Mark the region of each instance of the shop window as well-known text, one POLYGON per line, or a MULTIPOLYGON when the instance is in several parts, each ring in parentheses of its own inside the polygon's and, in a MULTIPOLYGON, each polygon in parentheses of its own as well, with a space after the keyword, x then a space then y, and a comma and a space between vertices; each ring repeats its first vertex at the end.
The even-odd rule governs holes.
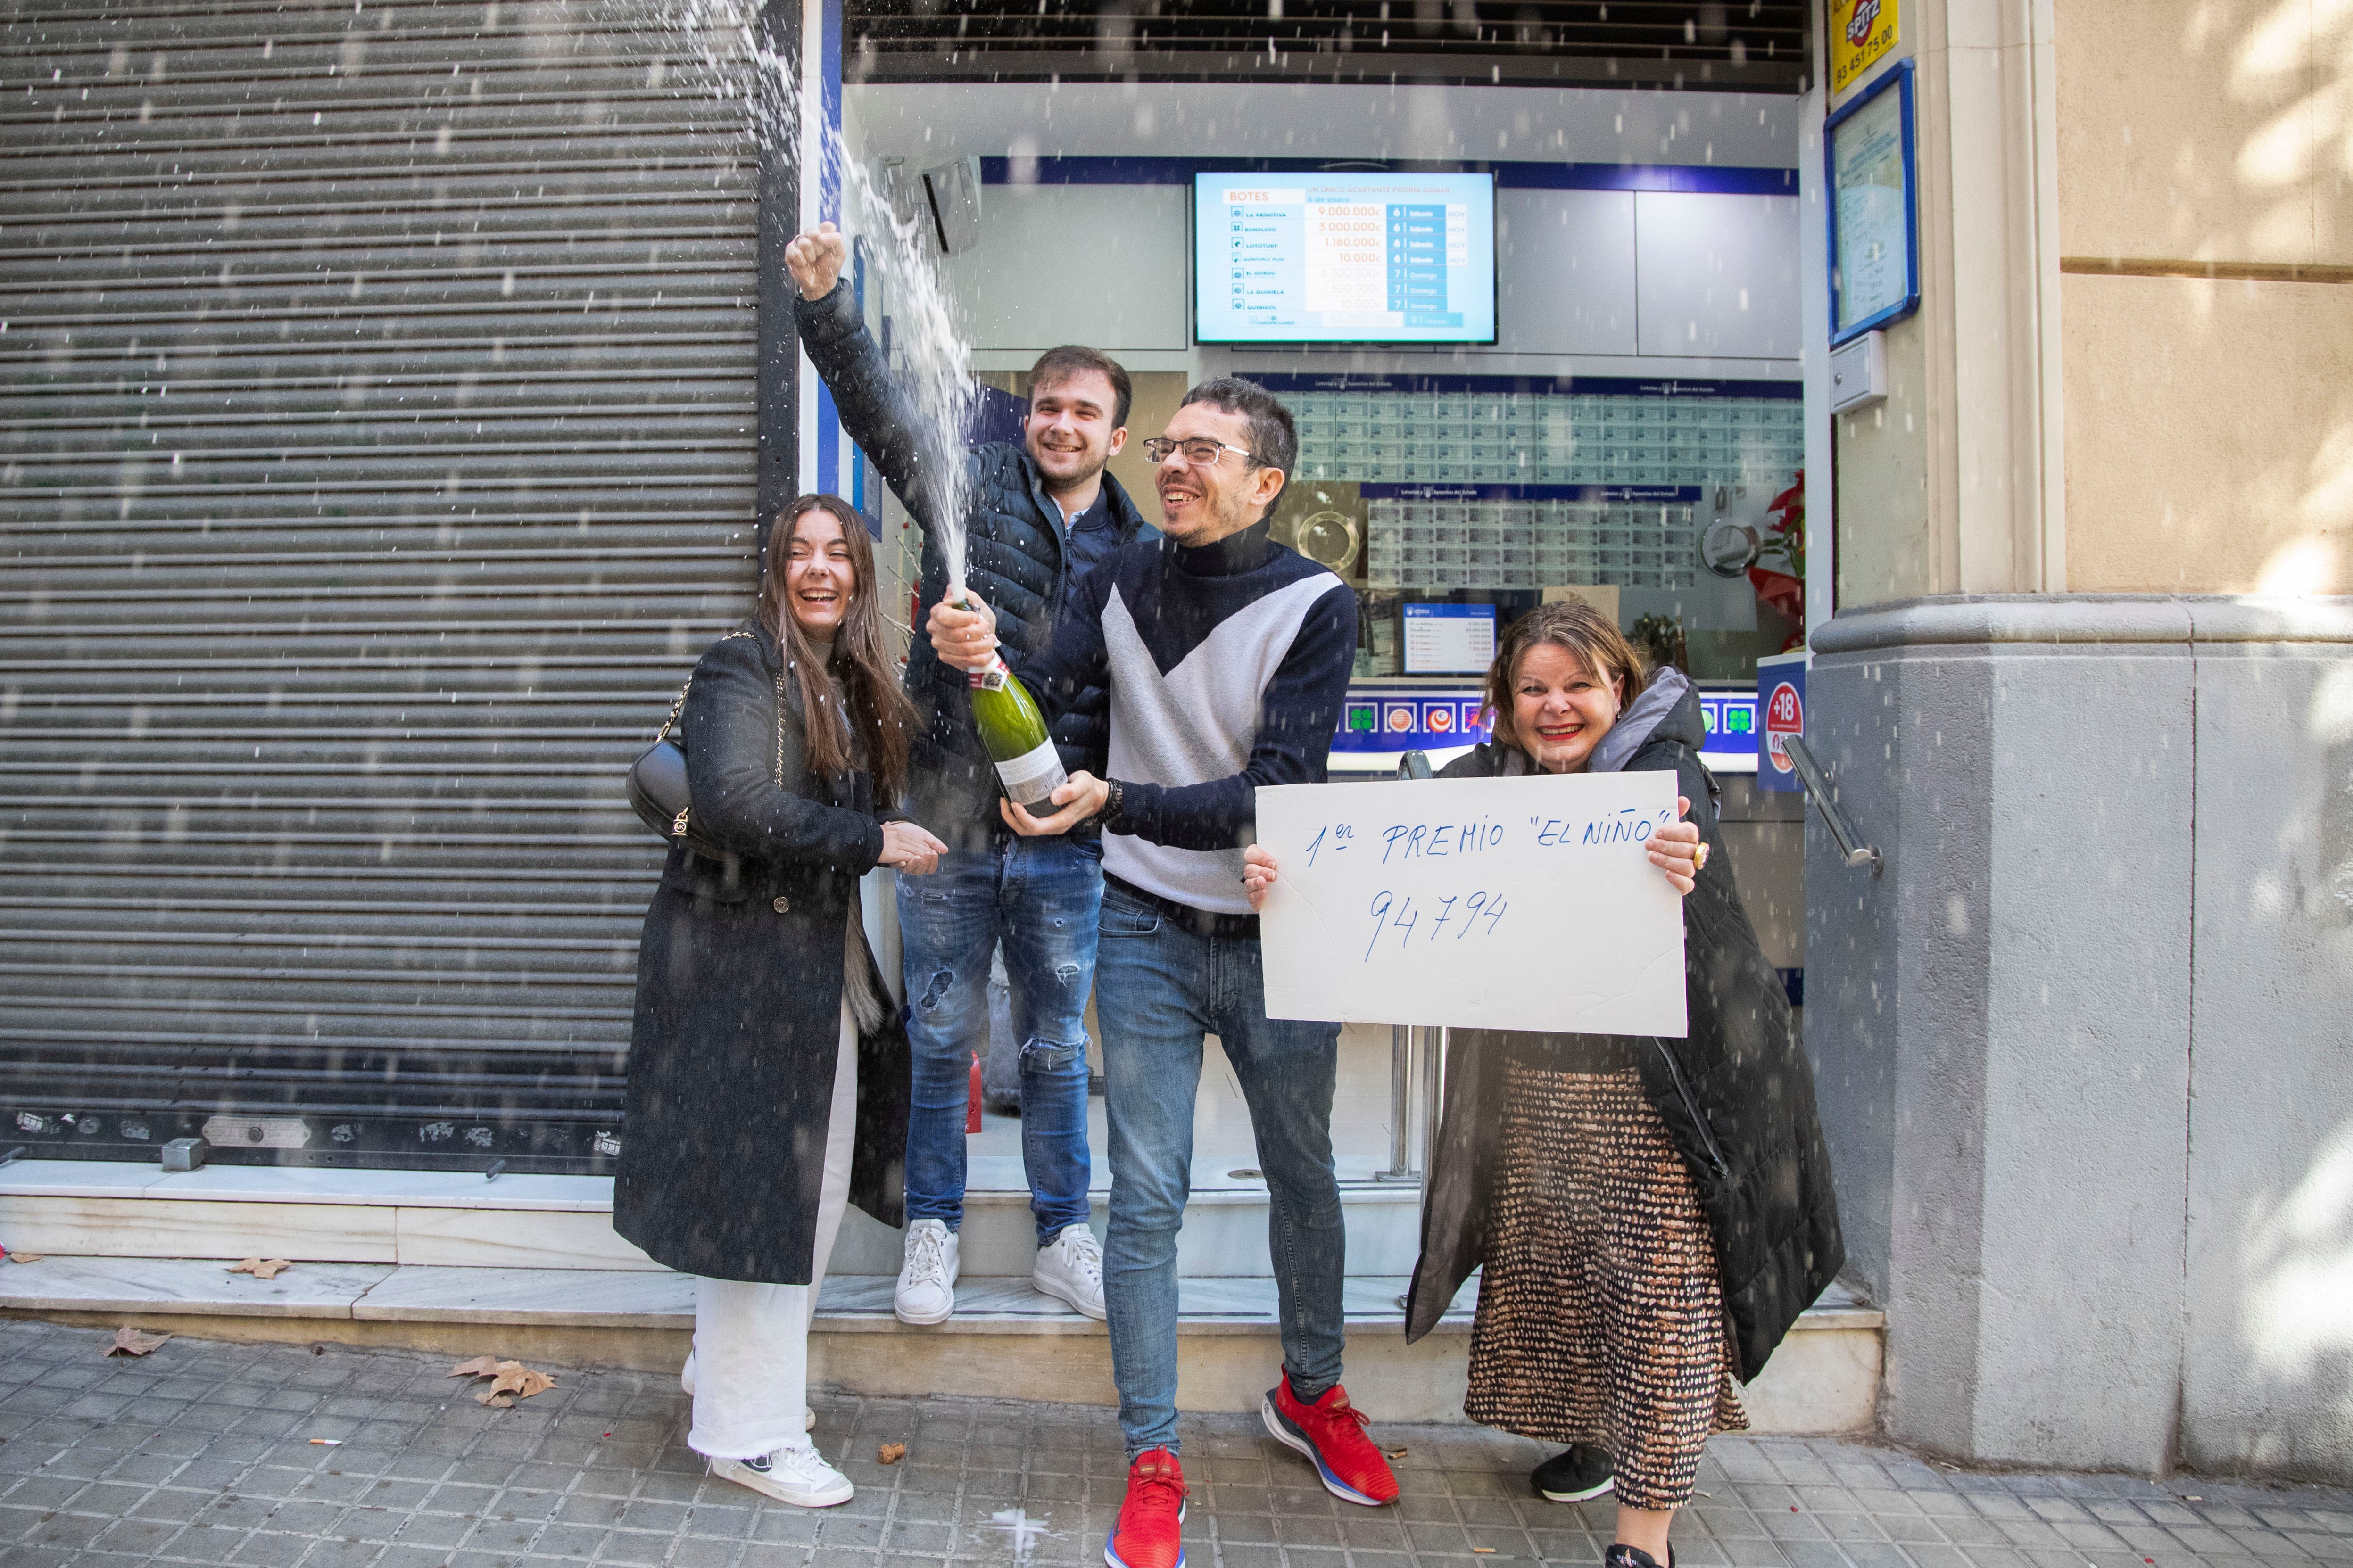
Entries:
POLYGON ((1389 621, 1405 603, 1435 599, 1495 603, 1505 620, 1552 587, 1615 587, 1626 626, 1651 615, 1680 626, 1695 677, 1746 680, 1759 654, 1778 651, 1788 634, 1778 609, 1758 606, 1748 581, 1713 574, 1701 563, 1700 537, 1724 520, 1762 526, 1767 500, 1789 488, 1803 462, 1799 384, 1775 382, 1536 381, 1506 377, 1267 377, 1300 422, 1302 508, 1315 506, 1352 525, 1326 527, 1322 536, 1350 541, 1348 559, 1330 563, 1360 583, 1368 614, 1357 674, 1372 679, 1399 675, 1399 639, 1389 621))

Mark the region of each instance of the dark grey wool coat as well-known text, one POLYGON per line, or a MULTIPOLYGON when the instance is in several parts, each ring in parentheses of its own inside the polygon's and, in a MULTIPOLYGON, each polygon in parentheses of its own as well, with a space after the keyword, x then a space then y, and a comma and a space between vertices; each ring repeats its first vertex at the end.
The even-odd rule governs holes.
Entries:
MULTIPOLYGON (((808 1284, 839 1043, 847 922, 857 917, 860 878, 876 864, 884 841, 866 773, 817 780, 806 772, 801 696, 771 633, 754 620, 713 645, 698 664, 676 730, 688 763, 695 836, 714 856, 674 846, 647 915, 640 947, 622 1146, 615 1187, 615 1229, 659 1262, 686 1273, 739 1281, 808 1284)), ((904 1147, 911 1090, 909 1045, 878 973, 871 994, 886 999, 884 1023, 860 1039, 851 1202, 889 1226, 903 1223, 904 1147)))
MULTIPOLYGON (((1760 949, 1718 837, 1715 784, 1697 757, 1705 734, 1697 699, 1685 688, 1659 712, 1649 693, 1620 722, 1652 724, 1647 737, 1609 736, 1635 743, 1625 771, 1672 770, 1713 853, 1684 903, 1689 1037, 1681 1040, 1612 1036, 1637 1061, 1644 1089, 1690 1169, 1715 1238, 1722 1285, 1736 1332, 1739 1377, 1753 1381, 1792 1323, 1835 1278, 1844 1260, 1841 1237, 1810 1072, 1779 977, 1760 949)), ((1485 1254, 1509 1035, 1460 1030, 1451 1036, 1440 1128, 1422 1215, 1422 1249, 1408 1299, 1408 1339, 1427 1334, 1485 1254)), ((1440 776, 1493 776, 1510 770, 1511 747, 1489 742, 1449 765, 1440 776)))

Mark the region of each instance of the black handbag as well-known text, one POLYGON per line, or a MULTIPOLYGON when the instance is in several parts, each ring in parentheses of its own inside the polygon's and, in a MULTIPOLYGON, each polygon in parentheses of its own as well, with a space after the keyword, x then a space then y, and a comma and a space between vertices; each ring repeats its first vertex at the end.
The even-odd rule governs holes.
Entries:
POLYGON ((691 678, 679 693, 652 745, 631 764, 626 775, 626 789, 630 805, 647 826, 667 842, 690 841, 691 790, 683 750, 670 735, 681 712, 691 683, 691 678))

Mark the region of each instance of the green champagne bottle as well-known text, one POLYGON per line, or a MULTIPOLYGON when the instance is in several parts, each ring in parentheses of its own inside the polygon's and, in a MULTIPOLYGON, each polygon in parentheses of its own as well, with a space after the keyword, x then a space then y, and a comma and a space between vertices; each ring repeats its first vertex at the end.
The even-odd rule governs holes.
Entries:
POLYGON ((1068 779, 1037 701, 998 657, 987 670, 968 674, 971 705, 977 731, 990 754, 1008 796, 1036 815, 1049 815, 1053 809, 1049 797, 1068 779))

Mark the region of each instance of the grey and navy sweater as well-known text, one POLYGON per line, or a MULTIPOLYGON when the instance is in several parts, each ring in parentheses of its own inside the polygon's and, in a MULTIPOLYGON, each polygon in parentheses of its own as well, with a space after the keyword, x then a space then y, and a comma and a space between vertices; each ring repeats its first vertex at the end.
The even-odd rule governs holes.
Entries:
POLYGON ((1356 598, 1338 576, 1271 540, 1264 521, 1214 544, 1187 549, 1164 538, 1129 544, 1088 574, 1045 650, 1019 664, 1017 673, 1050 711, 1082 689, 1108 681, 1110 695, 1109 776, 1124 785, 1123 811, 1105 829, 1104 872, 1209 935, 1254 936, 1257 929, 1241 886, 1242 848, 1254 841, 1257 787, 1324 781, 1335 723, 1352 672, 1356 639, 1356 598))

